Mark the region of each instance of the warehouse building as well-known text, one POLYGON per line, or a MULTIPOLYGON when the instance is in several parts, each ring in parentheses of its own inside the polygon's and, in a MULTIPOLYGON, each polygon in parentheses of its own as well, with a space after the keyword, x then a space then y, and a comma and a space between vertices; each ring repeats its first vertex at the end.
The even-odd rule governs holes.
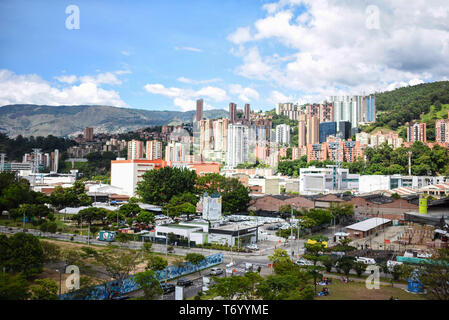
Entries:
POLYGON ((346 231, 349 235, 349 237, 359 239, 364 238, 370 235, 374 234, 380 230, 382 230, 387 226, 392 225, 392 221, 389 219, 379 218, 371 218, 351 225, 346 227, 346 231))

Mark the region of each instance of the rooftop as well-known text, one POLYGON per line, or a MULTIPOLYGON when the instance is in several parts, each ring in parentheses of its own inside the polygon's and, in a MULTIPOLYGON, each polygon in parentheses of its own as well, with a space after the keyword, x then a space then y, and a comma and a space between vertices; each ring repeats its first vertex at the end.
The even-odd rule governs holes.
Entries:
POLYGON ((357 230, 362 232, 367 231, 391 221, 390 219, 378 218, 371 218, 366 220, 347 226, 346 229, 348 229, 357 230))

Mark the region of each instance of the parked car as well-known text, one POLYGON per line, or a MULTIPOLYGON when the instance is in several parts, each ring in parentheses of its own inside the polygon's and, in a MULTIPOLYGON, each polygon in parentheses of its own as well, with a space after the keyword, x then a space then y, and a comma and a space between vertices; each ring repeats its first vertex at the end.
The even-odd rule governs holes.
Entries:
POLYGON ((361 257, 356 257, 355 262, 361 262, 368 265, 372 265, 376 264, 376 263, 375 259, 371 258, 361 257))
POLYGON ((248 249, 253 250, 257 250, 260 248, 256 245, 258 244, 250 244, 246 246, 248 249))
POLYGON ((393 261, 395 260, 391 260, 387 261, 387 267, 389 271, 393 271, 394 267, 397 265, 402 265, 403 263, 404 262, 393 261))
POLYGON ((299 259, 301 260, 297 260, 296 263, 297 265, 302 266, 309 266, 313 265, 313 263, 309 261, 304 259, 299 259))
POLYGON ((191 280, 190 280, 183 278, 184 279, 180 279, 177 281, 177 285, 180 286, 187 287, 193 285, 193 281, 191 280))
POLYGON ((210 275, 218 275, 223 274, 224 270, 223 272, 223 269, 219 268, 212 268, 210 272, 210 275))
POLYGON ((173 284, 167 283, 168 284, 163 283, 162 282, 161 287, 163 291, 163 294, 167 294, 175 291, 175 286, 173 284))

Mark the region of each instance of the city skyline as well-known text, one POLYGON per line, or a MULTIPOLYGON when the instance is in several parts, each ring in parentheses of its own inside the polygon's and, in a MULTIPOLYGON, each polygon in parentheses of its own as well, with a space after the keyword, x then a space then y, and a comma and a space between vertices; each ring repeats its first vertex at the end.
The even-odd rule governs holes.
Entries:
POLYGON ((249 102, 255 110, 270 110, 279 102, 314 103, 334 95, 363 95, 404 86, 447 79, 449 59, 447 10, 443 1, 434 0, 427 3, 397 1, 392 5, 379 0, 371 3, 338 4, 334 1, 283 1, 277 2, 236 2, 194 1, 187 4, 177 0, 167 5, 159 2, 143 3, 126 6, 114 1, 106 3, 81 1, 76 4, 79 11, 79 29, 69 29, 74 11, 70 11, 67 4, 52 5, 48 2, 5 1, 0 4, 1 20, 0 43, 7 49, 0 54, 0 105, 29 103, 55 105, 100 104, 151 110, 195 110, 195 99, 204 98, 204 109, 227 109, 230 100, 242 106, 249 102), (427 47, 435 48, 430 54, 427 47))

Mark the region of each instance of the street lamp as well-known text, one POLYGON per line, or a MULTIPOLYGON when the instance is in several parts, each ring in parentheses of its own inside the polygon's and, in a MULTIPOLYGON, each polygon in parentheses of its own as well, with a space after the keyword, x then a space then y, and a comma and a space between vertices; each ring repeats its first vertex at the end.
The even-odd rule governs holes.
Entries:
POLYGON ((57 270, 55 271, 59 273, 59 296, 61 296, 62 279, 62 273, 59 269, 55 269, 57 270))

